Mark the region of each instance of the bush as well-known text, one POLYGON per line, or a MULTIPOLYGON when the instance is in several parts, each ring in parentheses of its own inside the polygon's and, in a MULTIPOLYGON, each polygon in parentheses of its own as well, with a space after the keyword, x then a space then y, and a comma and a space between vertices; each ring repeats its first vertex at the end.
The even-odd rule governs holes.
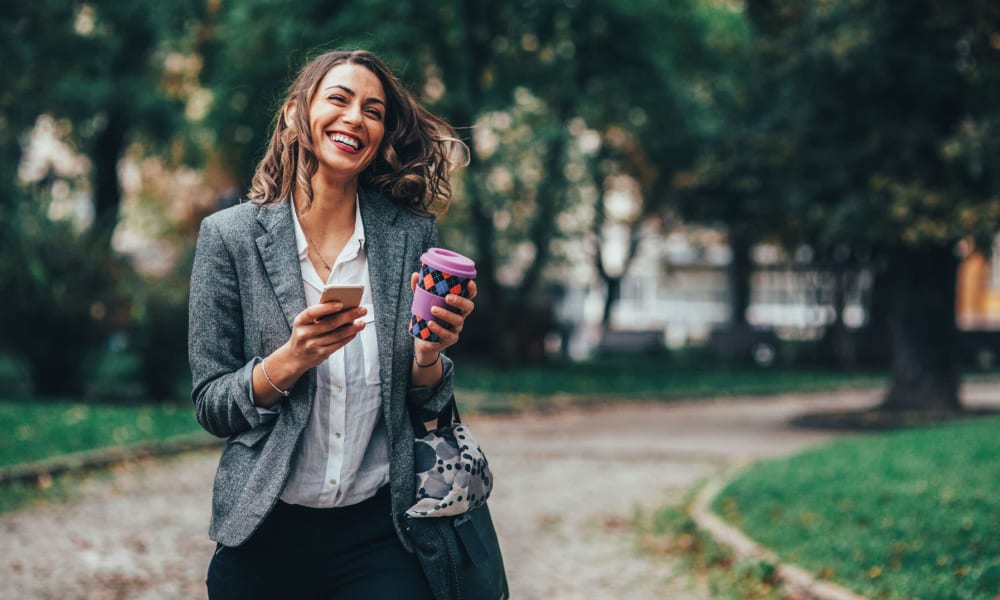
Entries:
POLYGON ((145 395, 149 398, 160 402, 176 399, 184 395, 179 390, 180 386, 190 384, 190 374, 187 356, 188 292, 191 260, 185 260, 182 267, 166 277, 158 279, 135 277, 131 282, 133 303, 129 328, 129 348, 138 357, 138 373, 145 395))
POLYGON ((0 263, 0 287, 6 294, 6 309, 0 312, 0 329, 5 337, 0 345, 22 357, 28 363, 34 393, 43 396, 78 395, 82 393, 87 373, 100 347, 122 313, 123 303, 117 292, 117 283, 127 271, 126 265, 110 251, 100 237, 78 232, 70 222, 52 220, 44 213, 45 203, 25 192, 25 197, 9 205, 3 233, 5 258, 0 263))

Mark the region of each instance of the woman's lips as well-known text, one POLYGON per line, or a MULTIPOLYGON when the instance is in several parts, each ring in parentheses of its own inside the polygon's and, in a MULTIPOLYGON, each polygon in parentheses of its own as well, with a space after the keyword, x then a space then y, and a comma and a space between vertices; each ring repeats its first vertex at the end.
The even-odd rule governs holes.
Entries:
POLYGON ((346 152, 353 153, 359 152, 363 145, 358 138, 339 132, 333 132, 328 135, 329 139, 340 149, 346 152))

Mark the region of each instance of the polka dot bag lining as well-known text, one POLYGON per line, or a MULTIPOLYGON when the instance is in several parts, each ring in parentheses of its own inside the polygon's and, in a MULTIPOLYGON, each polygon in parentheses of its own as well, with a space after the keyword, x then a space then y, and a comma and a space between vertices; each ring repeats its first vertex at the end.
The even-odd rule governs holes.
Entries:
POLYGON ((416 438, 414 448, 414 455, 416 475, 416 503, 405 512, 408 516, 418 518, 460 515, 485 504, 492 490, 493 480, 487 459, 467 426, 461 422, 454 396, 451 400, 451 411, 444 411, 438 421, 436 430, 428 431, 411 412, 416 438))

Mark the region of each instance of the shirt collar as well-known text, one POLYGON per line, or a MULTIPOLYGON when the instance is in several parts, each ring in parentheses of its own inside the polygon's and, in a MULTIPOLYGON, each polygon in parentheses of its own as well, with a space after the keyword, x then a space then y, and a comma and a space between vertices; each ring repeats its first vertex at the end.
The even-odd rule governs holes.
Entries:
POLYGON ((360 205, 359 194, 356 193, 355 202, 355 226, 354 233, 352 236, 352 241, 356 241, 355 247, 359 249, 364 248, 365 244, 365 233, 364 226, 361 214, 360 205))
POLYGON ((300 260, 306 257, 308 250, 308 243, 306 239, 299 220, 296 207, 293 199, 290 195, 289 200, 290 201, 295 233, 297 245, 297 250, 300 260))
MULTIPOLYGON (((356 256, 358 250, 365 247, 365 238, 364 227, 360 207, 359 197, 356 193, 355 204, 355 217, 354 232, 345 247, 354 251, 352 254, 356 256)), ((294 200, 290 195, 290 200, 295 233, 297 245, 298 256, 300 260, 305 259, 308 252, 308 242, 302 229, 297 212, 294 200)))

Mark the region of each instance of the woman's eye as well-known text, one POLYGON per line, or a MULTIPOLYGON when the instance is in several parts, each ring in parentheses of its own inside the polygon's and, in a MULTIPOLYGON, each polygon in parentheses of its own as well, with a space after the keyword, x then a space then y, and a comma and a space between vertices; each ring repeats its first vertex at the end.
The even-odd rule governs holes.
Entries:
POLYGON ((333 95, 328 98, 332 101, 344 103, 342 102, 346 102, 346 100, 343 96, 339 95, 333 95))
POLYGON ((377 109, 368 109, 367 112, 374 117, 381 120, 382 116, 381 112, 377 109))

